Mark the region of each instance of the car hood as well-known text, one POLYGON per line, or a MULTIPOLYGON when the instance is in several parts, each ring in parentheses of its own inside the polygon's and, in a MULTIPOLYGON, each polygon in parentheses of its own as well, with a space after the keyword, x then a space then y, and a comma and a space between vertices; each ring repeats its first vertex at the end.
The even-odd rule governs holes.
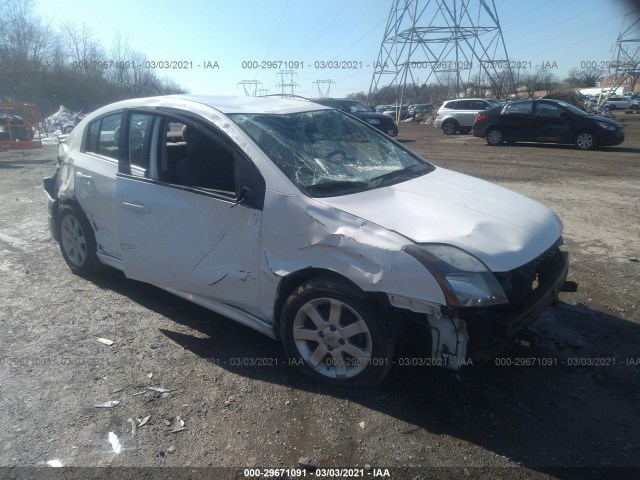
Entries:
POLYGON ((382 227, 396 232, 416 243, 445 243, 464 249, 481 260, 494 272, 508 271, 523 265, 548 249, 561 236, 563 225, 557 215, 542 204, 516 193, 491 183, 441 168, 412 180, 373 190, 337 197, 315 199, 322 203, 375 223, 382 227))

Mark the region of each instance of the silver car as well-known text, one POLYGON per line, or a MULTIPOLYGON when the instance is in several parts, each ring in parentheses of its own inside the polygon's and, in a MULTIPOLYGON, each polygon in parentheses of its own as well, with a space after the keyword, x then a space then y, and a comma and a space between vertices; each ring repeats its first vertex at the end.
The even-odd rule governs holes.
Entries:
POLYGON ((436 128, 440 128, 445 135, 453 135, 459 132, 465 134, 470 132, 477 114, 486 110, 504 105, 499 100, 493 99, 469 98, 445 101, 438 111, 434 124, 436 128))
POLYGON ((561 250, 563 224, 553 212, 537 202, 495 185, 434 166, 367 123, 351 115, 307 101, 264 98, 179 95, 128 100, 104 107, 87 116, 71 133, 59 152, 60 165, 55 175, 44 180, 51 230, 71 271, 88 276, 105 264, 122 271, 127 277, 158 286, 282 342, 290 362, 314 378, 334 385, 369 386, 380 382, 391 369, 405 337, 419 338, 429 364, 456 370, 474 360, 497 354, 553 302, 567 275, 567 253, 561 250))

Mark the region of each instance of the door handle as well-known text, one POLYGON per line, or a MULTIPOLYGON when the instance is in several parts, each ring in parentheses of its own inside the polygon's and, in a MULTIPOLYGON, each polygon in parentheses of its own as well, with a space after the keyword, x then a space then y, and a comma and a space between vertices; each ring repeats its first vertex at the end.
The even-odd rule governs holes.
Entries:
POLYGON ((93 176, 85 174, 79 171, 77 171, 76 174, 79 179, 86 181, 91 181, 93 176))
POLYGON ((147 206, 129 202, 123 201, 122 200, 121 205, 122 207, 135 212, 140 213, 150 213, 151 209, 147 206))

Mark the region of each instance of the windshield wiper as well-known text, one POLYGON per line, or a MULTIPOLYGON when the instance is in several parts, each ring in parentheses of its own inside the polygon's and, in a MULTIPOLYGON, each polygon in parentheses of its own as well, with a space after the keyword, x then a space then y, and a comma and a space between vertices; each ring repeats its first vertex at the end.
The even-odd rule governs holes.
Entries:
POLYGON ((424 165, 416 164, 397 170, 393 171, 374 177, 368 181, 368 186, 379 186, 383 184, 391 181, 395 181, 402 178, 412 178, 426 172, 427 168, 419 169, 417 168, 421 166, 424 167, 424 165))
POLYGON ((319 193, 326 193, 331 192, 335 190, 339 192, 344 189, 349 189, 366 187, 370 184, 364 181, 348 180, 329 180, 305 186, 305 189, 310 192, 319 193))

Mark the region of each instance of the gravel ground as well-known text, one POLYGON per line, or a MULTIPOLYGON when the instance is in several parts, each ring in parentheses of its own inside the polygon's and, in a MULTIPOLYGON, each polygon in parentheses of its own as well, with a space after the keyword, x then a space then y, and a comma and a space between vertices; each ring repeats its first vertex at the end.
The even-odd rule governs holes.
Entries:
MULTIPOLYGON (((390 468, 390 478, 639 478, 640 462, 640 115, 620 116, 626 122, 627 138, 623 145, 584 153, 567 147, 526 145, 490 147, 468 134, 446 137, 432 126, 402 125, 399 140, 436 164, 493 181, 543 202, 558 213, 565 223, 565 239, 571 258, 569 279, 579 285, 576 293, 562 293, 560 306, 551 308, 532 326, 532 347, 513 347, 495 361, 454 373, 426 367, 397 367, 384 385, 369 391, 336 391, 314 385, 287 364, 281 345, 242 326, 156 288, 127 279, 111 269, 91 281, 74 276, 65 265, 56 243, 49 237, 41 178, 53 172, 56 148, 0 153, 0 345, 0 419, 0 467, 0 479, 10 475, 34 478, 42 471, 17 468, 45 466, 54 461, 73 467, 298 467, 301 462, 321 467, 356 467, 372 478, 378 468, 390 468), (108 432, 117 435, 123 451, 115 454, 108 432), (246 358, 265 359, 266 366, 245 366, 246 358), (93 406, 111 399, 121 403, 111 409, 93 406), (158 386, 172 391, 165 394, 145 389, 158 386), (99 336, 114 341, 111 347, 98 342, 99 336), (582 467, 579 472, 559 467, 582 467), (145 424, 131 430, 148 416, 145 424)), ((243 478, 243 472, 199 470, 193 478, 243 478)), ((153 478, 176 478, 182 470, 156 470, 153 478)), ((146 470, 119 470, 118 476, 145 476, 146 470)), ((70 470, 87 479, 90 471, 70 470)))

